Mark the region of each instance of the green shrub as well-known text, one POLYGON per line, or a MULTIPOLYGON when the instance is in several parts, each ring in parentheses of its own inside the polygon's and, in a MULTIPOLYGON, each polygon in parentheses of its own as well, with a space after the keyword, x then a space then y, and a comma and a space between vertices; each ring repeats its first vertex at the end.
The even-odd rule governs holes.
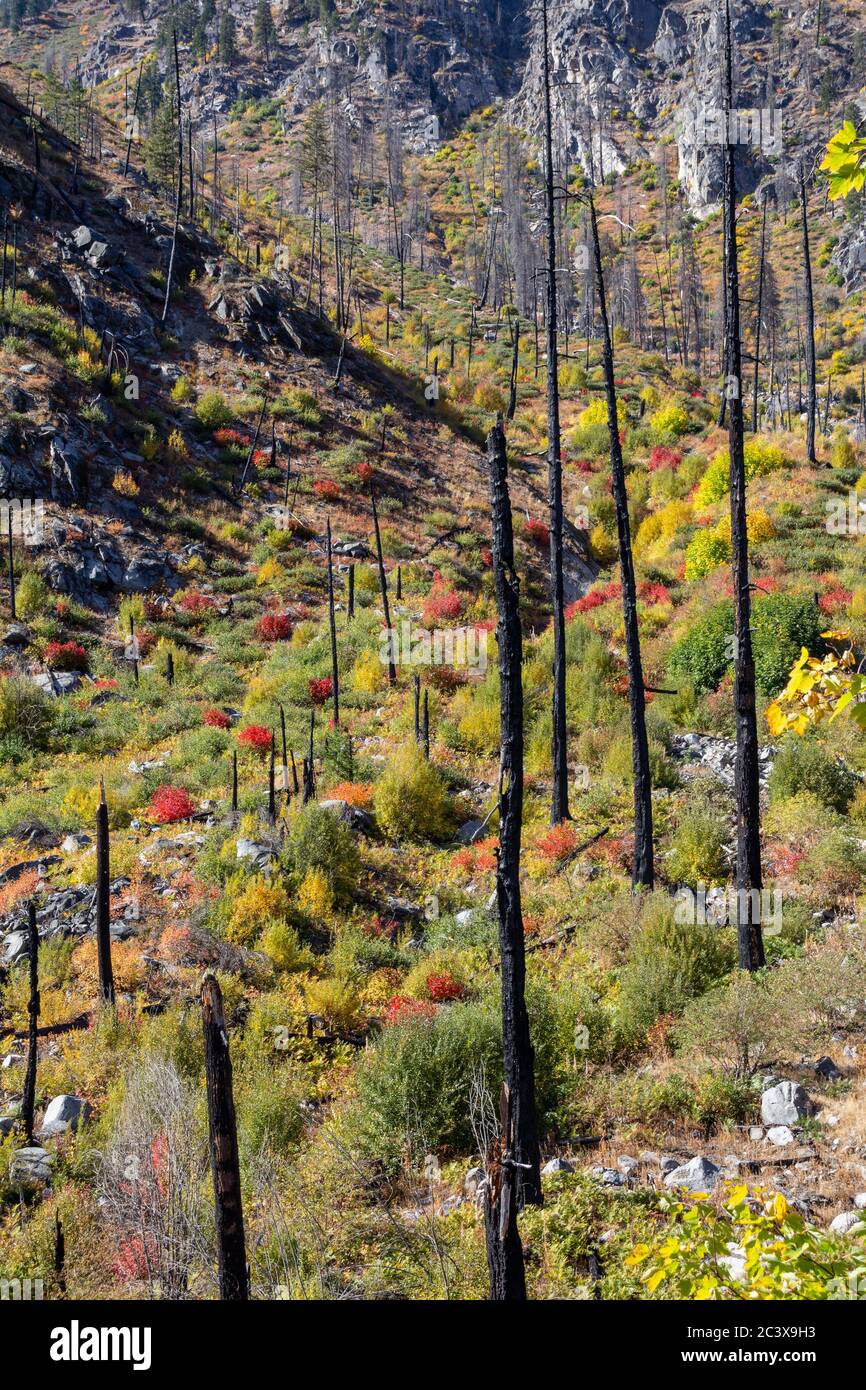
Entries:
MULTIPOLYGON (((824 647, 820 635, 825 624, 820 611, 807 596, 779 593, 758 596, 752 607, 751 631, 757 688, 768 697, 774 697, 786 684, 791 666, 805 645, 812 653, 821 653, 824 647)), ((733 605, 727 600, 714 607, 674 644, 669 655, 668 668, 672 678, 683 677, 700 693, 716 689, 730 663, 734 630, 733 605)))
POLYGON ((674 644, 669 655, 668 668, 672 678, 686 680, 698 693, 716 689, 729 664, 730 639, 733 629, 733 612, 731 603, 724 602, 716 605, 694 623, 690 630, 674 644))
POLYGON ((232 412, 221 392, 215 389, 204 391, 197 401, 193 412, 196 420, 203 428, 214 429, 227 423, 232 417, 232 412))
POLYGON ((639 930, 631 946, 626 964, 622 972, 619 1005, 622 1027, 627 1036, 641 1040, 660 1014, 681 1012, 689 1000, 701 994, 723 977, 734 965, 733 950, 728 940, 715 927, 677 922, 675 905, 666 897, 656 896, 646 905, 639 930))
POLYGON ((723 814, 705 801, 699 803, 697 799, 684 811, 673 835, 667 870, 669 880, 694 886, 699 883, 716 884, 724 881, 727 875, 723 846, 730 836, 729 826, 723 814))
POLYGON ((825 806, 839 813, 845 814, 858 785, 856 775, 836 758, 832 756, 813 738, 792 736, 784 741, 776 757, 768 782, 770 798, 773 803, 785 800, 804 792, 812 793, 825 806))
POLYGON ((699 579, 731 558, 731 541, 709 528, 702 528, 692 538, 686 550, 685 561, 685 577, 689 582, 699 579))
POLYGON ((49 700, 33 682, 22 677, 0 678, 0 740, 19 738, 27 747, 37 747, 44 744, 52 725, 54 712, 49 700))
POLYGON ((352 831, 335 813, 314 803, 310 803, 299 812, 292 821, 286 852, 287 863, 301 880, 314 869, 324 875, 336 902, 349 900, 355 889, 360 869, 360 858, 352 831))
POLYGON ((451 831, 454 819, 445 784, 440 774, 424 757, 421 751, 413 744, 405 744, 395 753, 375 787, 374 808, 379 828, 389 839, 442 839, 451 831))
POLYGON ((33 570, 23 575, 17 587, 16 596, 16 605, 19 616, 26 620, 37 617, 44 613, 48 607, 51 600, 51 593, 45 581, 37 571, 33 570))

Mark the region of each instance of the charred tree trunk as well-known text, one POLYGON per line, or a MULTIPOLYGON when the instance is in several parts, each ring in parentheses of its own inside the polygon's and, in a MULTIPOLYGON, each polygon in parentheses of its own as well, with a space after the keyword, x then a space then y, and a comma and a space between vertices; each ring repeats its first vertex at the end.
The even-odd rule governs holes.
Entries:
POLYGON ((484 1203, 486 1249, 490 1282, 489 1301, 526 1301, 525 1265, 517 1218, 517 1198, 516 1168, 513 1153, 511 1111, 508 1087, 503 1083, 500 1096, 501 1134, 491 1152, 485 1156, 486 1184, 484 1203))
POLYGON ((271 738, 269 764, 268 793, 268 818, 271 825, 276 825, 276 788, 275 771, 276 749, 275 735, 272 729, 271 738))
POLYGON ((569 817, 568 792, 568 759, 566 713, 565 632, 564 605, 562 475, 558 383, 557 336, 556 240, 552 127, 548 39, 548 2, 542 0, 545 176, 546 266, 547 417, 548 435, 548 493, 550 536, 550 582, 553 634, 553 722, 552 745, 553 783, 551 823, 556 824, 569 817))
POLYGON ((645 695, 637 611, 637 594, 633 560, 623 458, 619 434, 613 355, 594 199, 589 195, 590 221, 602 333, 603 364, 607 405, 613 493, 616 512, 624 615, 628 676, 634 786, 635 846, 632 874, 632 885, 653 888, 654 875, 652 792, 645 710, 645 695))
POLYGON ((128 174, 132 142, 134 137, 143 68, 144 64, 142 59, 139 66, 132 111, 128 126, 126 151, 123 172, 123 177, 126 178, 128 174))
POLYGON ((291 791, 289 781, 287 743, 285 715, 283 706, 280 705, 281 744, 282 766, 282 780, 283 784, 282 789, 284 793, 287 806, 291 799, 291 791))
POLYGON ((378 571, 385 627, 388 634, 388 677, 389 685, 393 686, 396 682, 396 672, 394 658, 393 644, 391 640, 391 628, 387 581, 384 565, 380 530, 374 489, 371 484, 370 494, 376 545, 378 571))
POLYGON ((306 805, 315 798, 314 742, 315 718, 314 710, 312 708, 310 714, 309 743, 308 755, 304 758, 303 773, 303 800, 302 804, 306 805))
POLYGON ((26 1144, 34 1143, 34 1121, 36 1090, 38 1035, 38 1019, 40 1006, 38 976, 39 937, 36 916, 35 903, 31 900, 28 904, 29 987, 28 1018, 28 1053, 21 1105, 21 1118, 26 1144))
POLYGON ((96 820, 96 935, 99 993, 102 1000, 113 1006, 115 1001, 115 993, 111 955, 110 920, 110 854, 108 812, 103 783, 101 785, 96 820))
POLYGON ((513 420, 516 408, 517 396, 517 376, 519 360, 519 319, 514 321, 513 332, 512 357, 509 391, 509 398, 506 417, 509 420, 513 420))
POLYGON ((430 736, 429 703, 428 692, 425 688, 423 698, 422 731, 422 740, 425 758, 428 762, 430 758, 430 736))
POLYGON ((13 536, 12 504, 11 498, 7 503, 7 537, 8 569, 10 596, 10 616, 13 621, 17 620, 16 601, 16 593, 14 567, 13 536))
POLYGON ((64 1297, 66 1293, 65 1266, 65 1238, 62 1223, 59 1216, 55 1214, 54 1241, 54 1272, 59 1294, 64 1297))
POLYGON ((222 1301, 248 1301, 248 1283, 235 1110, 233 1097, 232 1070, 222 995, 215 975, 207 973, 202 983, 201 994, 209 1125, 209 1141, 212 1177, 214 1189, 220 1296, 222 1301))
POLYGON ((421 693, 420 680, 420 676, 416 674, 413 678, 413 703, 414 725, 414 738, 417 745, 420 741, 421 732, 420 721, 420 699, 421 693))
POLYGON ((236 815, 238 810, 238 774, 237 753, 235 749, 232 754, 232 769, 231 792, 231 812, 236 815))
POLYGON ((497 898, 501 963, 504 1075, 510 1098, 510 1124, 515 1162, 519 1164, 515 1181, 517 1208, 541 1202, 540 1158, 535 1105, 534 1056, 525 999, 525 953, 520 884, 520 863, 523 799, 523 746, 522 631, 519 604, 519 582, 515 571, 511 509, 508 487, 505 439, 500 420, 487 437, 487 456, 490 473, 494 575, 497 603, 500 688, 500 759, 499 792, 500 846, 497 858, 497 898))
POLYGON ((166 293, 161 318, 164 324, 168 314, 172 285, 177 242, 183 195, 183 143, 182 110, 179 62, 176 30, 173 31, 174 62, 175 70, 177 106, 178 138, 177 159, 178 163, 175 212, 172 239, 166 278, 166 293))
MULTIPOLYGON (((734 700, 736 735, 735 791, 737 830, 738 952, 741 969, 756 970, 765 964, 760 922, 752 923, 751 890, 762 890, 760 832, 758 739, 756 713, 755 671, 750 628, 751 594, 749 584, 741 356, 739 283, 736 238, 736 203, 734 149, 729 135, 724 147, 725 209, 725 291, 729 374, 736 387, 729 400, 728 423, 730 463, 730 503, 735 624, 735 655, 734 700)), ((726 130, 731 131, 728 116, 733 107, 732 55, 730 0, 725 1, 725 100, 726 130)))
POLYGON ((762 318, 765 273, 766 239, 767 201, 766 197, 763 204, 759 261, 759 273, 757 299, 757 312, 755 332, 755 352, 752 405, 752 421, 751 425, 752 433, 757 433, 758 427, 758 399, 762 318))
POLYGON ((807 378, 807 460, 816 465, 815 440, 817 409, 817 395, 814 306, 808 228, 808 217, 804 169, 801 161, 799 168, 799 184, 806 321, 805 349, 807 378))
POLYGON ((332 540, 330 518, 328 518, 327 525, 328 602, 332 676, 333 722, 335 729, 339 728, 340 721, 339 700, 339 677, 337 649, 333 571, 332 540))

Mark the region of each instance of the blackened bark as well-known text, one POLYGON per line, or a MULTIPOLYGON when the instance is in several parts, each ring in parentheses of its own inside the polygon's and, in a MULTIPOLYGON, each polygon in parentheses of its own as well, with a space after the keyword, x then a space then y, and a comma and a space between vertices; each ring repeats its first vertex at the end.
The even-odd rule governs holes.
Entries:
POLYGON ((40 1004, 38 981, 38 965, 39 943, 35 904, 32 900, 28 903, 29 994, 28 1011, 28 1053, 21 1105, 21 1116, 26 1142, 32 1145, 33 1139, 36 1088, 38 1035, 38 1020, 40 1004))
POLYGON ((355 606, 355 567, 354 563, 350 563, 348 571, 348 577, 347 618, 351 620, 354 616, 355 606))
POLYGON ((222 996, 217 979, 209 972, 203 979, 201 993, 209 1125, 209 1141, 212 1177, 214 1188, 220 1295, 222 1301, 248 1301, 248 1284, 235 1110, 233 1096, 232 1069, 222 996))
POLYGON ((233 749, 232 758, 231 802, 231 812, 236 815, 238 808, 238 775, 237 752, 233 749))
POLYGON ((284 708, 280 705, 281 746, 282 762, 282 771, 283 789, 285 796, 287 806, 291 799, 291 791, 289 783, 288 766, 287 743, 285 716, 284 708))
POLYGON ((10 595, 10 614, 13 621, 17 619, 13 543, 12 504, 11 499, 7 503, 7 534, 8 568, 10 595))
POLYGON ((420 742, 421 733, 420 718, 420 698, 421 694, 420 677, 417 673, 413 678, 413 704, 414 726, 414 737, 416 744, 420 742))
POLYGON ((393 645, 391 641, 391 628, 387 581, 384 565, 380 530, 376 503, 375 492, 371 484, 370 494, 375 536, 379 579, 385 627, 388 634, 388 677, 389 685, 395 685, 396 679, 393 645))
POLYGON ((613 492, 617 522, 628 675, 634 793, 635 845, 631 883, 653 889, 654 880, 652 790, 645 711, 645 695, 637 611, 637 594, 633 560, 623 458, 619 434, 613 355, 602 266, 595 203, 590 193, 589 200, 590 221, 602 333, 603 362, 607 407, 613 492))
POLYGON ((169 686, 173 686, 175 673, 174 672, 173 654, 169 650, 166 655, 166 678, 169 686))
POLYGON ((114 1005, 115 997, 111 953, 110 924, 110 857, 108 813, 103 783, 101 784, 100 797, 96 818, 96 935, 99 993, 104 1002, 114 1005))
POLYGON ((275 772, 276 745, 274 731, 272 729, 271 738, 269 765, 268 794, 268 819, 272 825, 276 823, 276 795, 275 772))
POLYGON ((425 759, 429 762, 430 754, 430 729, 428 692, 425 688, 423 699, 422 734, 422 741, 425 759))
POLYGON ((752 432, 756 434, 758 427, 758 401, 761 335, 765 270, 766 244, 767 198, 763 203, 759 263, 759 272, 757 302, 757 314, 755 332, 755 352, 752 405, 752 432))
POLYGON ((500 845, 497 857, 497 898, 501 963, 504 1075, 509 1094, 515 1160, 519 1163, 516 1198, 517 1208, 542 1202, 535 1099, 534 1058, 525 999, 525 951, 520 886, 520 862, 523 800, 523 757, 522 629, 519 608, 519 582, 515 571, 511 509, 508 489, 505 438, 500 420, 487 438, 487 456, 490 473, 494 576, 497 602, 500 691, 500 756, 499 795, 500 845))
POLYGON ((314 744, 315 712, 311 708, 310 717, 309 740, 309 748, 308 755, 304 758, 303 769, 303 797, 302 804, 306 805, 315 798, 314 744))
POLYGON ((558 385, 557 329, 556 242, 551 106, 548 37, 548 0, 542 0, 544 113, 546 254, 547 258, 546 292, 548 479, 550 583, 553 635, 553 722, 552 745, 553 783, 551 823, 556 824, 569 817, 568 792, 568 752, 567 748, 563 544, 562 472, 558 385))
POLYGON ((333 722, 335 729, 339 727, 340 720, 339 701, 339 679, 336 630, 333 570, 332 541, 330 518, 328 518, 327 525, 328 602, 332 675, 333 722))
POLYGON ((143 59, 140 63, 137 78, 132 113, 129 122, 126 151, 123 172, 124 179, 128 176, 131 148, 135 129, 143 68, 143 59))
POLYGON ((301 791, 293 750, 290 750, 290 755, 292 771, 293 787, 293 794, 296 795, 301 791))
POLYGON ((517 398, 517 376, 519 360, 519 319, 515 319, 512 329, 513 336, 512 347, 512 357, 509 392, 509 398, 506 416, 507 420, 512 420, 515 414, 517 398))
POLYGON ((805 350, 807 381, 807 460, 816 465, 815 441, 817 406, 817 390, 814 311, 811 263, 808 229, 808 217, 804 169, 801 161, 799 168, 799 183, 806 320, 805 350))
POLYGON ((61 1295, 65 1296, 66 1292, 65 1267, 65 1238, 62 1223, 59 1215, 55 1215, 54 1248, 54 1272, 58 1290, 61 1295))
POLYGON ((173 30, 174 61, 176 84, 178 135, 178 149, 177 156, 178 166, 174 224, 166 280, 166 293, 161 317, 161 321, 165 323, 169 308, 183 194, 183 137, 180 75, 176 29, 173 30))
MULTIPOLYGON (((762 890, 762 874, 760 841, 759 771, 754 662, 750 626, 751 598, 748 573, 748 544, 747 531, 739 287, 736 236, 736 202, 734 148, 729 137, 724 147, 725 209, 725 295, 728 336, 728 370, 736 389, 728 403, 728 428, 730 463, 730 503, 735 624, 734 704, 736 729, 735 795, 737 830, 738 948, 740 968, 754 970, 764 965, 764 953, 760 922, 752 923, 751 890, 762 890)), ((730 132, 729 116, 733 102, 730 0, 725 1, 725 101, 726 129, 730 132)))
POLYGON ((484 1197, 486 1251, 490 1281, 489 1301, 526 1301, 526 1289, 523 1250, 517 1222, 517 1185, 512 1143, 512 1128, 508 1086, 503 1084, 500 1097, 501 1133, 491 1152, 484 1156, 487 1180, 484 1197))

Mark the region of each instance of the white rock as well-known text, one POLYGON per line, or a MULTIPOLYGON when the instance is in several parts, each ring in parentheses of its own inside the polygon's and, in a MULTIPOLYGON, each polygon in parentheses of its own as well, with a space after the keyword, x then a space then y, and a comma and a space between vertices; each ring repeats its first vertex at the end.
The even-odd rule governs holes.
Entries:
POLYGON ((780 1125, 770 1127, 767 1131, 766 1138, 769 1143, 778 1146, 784 1146, 794 1142, 794 1135, 789 1127, 780 1125))
POLYGON ((803 1118, 812 1112, 812 1105, 806 1092, 802 1086, 792 1081, 783 1081, 763 1092, 761 1108, 762 1120, 766 1126, 776 1126, 795 1125, 803 1118))
POLYGON ((829 1230, 835 1234, 846 1235, 851 1234, 856 1226, 862 1229, 863 1218, 859 1210, 839 1213, 830 1224, 829 1230))
POLYGON ((663 1179, 666 1187, 681 1187, 692 1193, 711 1191, 719 1181, 721 1169, 703 1156, 697 1156, 687 1163, 668 1172, 663 1179))

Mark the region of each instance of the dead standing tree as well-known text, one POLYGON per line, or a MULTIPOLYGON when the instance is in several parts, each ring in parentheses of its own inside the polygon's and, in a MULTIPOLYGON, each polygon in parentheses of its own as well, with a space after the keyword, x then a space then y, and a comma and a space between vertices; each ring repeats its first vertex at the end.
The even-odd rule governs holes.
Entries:
POLYGON ((35 903, 31 900, 28 905, 29 986, 28 1021, 28 1051, 20 1114, 26 1142, 31 1145, 34 1141, 34 1121, 37 1067, 39 999, 38 972, 39 938, 36 915, 35 903))
POLYGON ((610 446, 612 485, 616 513, 626 644, 634 785, 635 844, 632 877, 633 885, 653 889, 654 883, 652 790, 645 708, 645 695, 637 611, 637 598, 624 467, 619 432, 612 343, 607 311, 596 210, 591 192, 588 197, 592 241, 602 333, 602 348, 610 446))
POLYGON ((550 528, 550 581, 553 634, 553 721, 552 744, 553 784, 551 823, 556 824, 569 817, 568 794, 568 759, 566 713, 565 631, 564 604, 562 476, 557 357, 557 289, 556 240, 551 102, 548 39, 548 0, 542 0, 545 181, 546 267, 547 420, 548 428, 548 497, 550 528))
POLYGON ((385 628, 388 635, 388 681, 390 686, 396 685, 396 673, 390 616, 387 580, 384 564, 380 529, 374 488, 371 483, 370 491, 372 514, 374 526, 378 570, 385 628))
POLYGON ((339 699, 339 679, 335 611, 333 568, 332 539, 330 517, 327 521, 327 558, 328 580, 328 600, 332 677, 333 720, 334 728, 338 730, 340 722, 339 699))
POLYGON ((166 293, 161 318, 161 322, 165 323, 169 308, 183 195, 183 136, 180 73, 176 30, 173 30, 174 65, 175 69, 177 110, 177 132, 178 138, 177 161, 177 179, 175 213, 170 253, 166 279, 166 293))
POLYGON ((102 1000, 113 1006, 115 998, 111 953, 110 922, 110 855, 108 810, 105 795, 104 783, 101 783, 96 819, 96 937, 99 993, 102 1000))
POLYGON ((508 489, 505 438, 500 419, 487 438, 487 458, 490 471, 493 565, 497 605, 500 690, 500 765, 498 801, 500 828, 496 886, 501 960, 504 1076, 509 1098, 509 1132, 513 1140, 513 1161, 517 1165, 516 1208, 542 1202, 535 1096, 534 1060, 525 995, 525 953, 520 884, 524 748, 522 670, 522 631, 519 607, 519 582, 515 571, 511 507, 508 489))
POLYGON ((232 1070, 224 1008, 220 987, 214 975, 208 972, 203 979, 201 990, 209 1127, 209 1147, 214 1190, 220 1297, 224 1301, 248 1301, 248 1284, 235 1109, 233 1095, 232 1070))
POLYGON ((730 503, 735 626, 734 704, 736 731, 735 791, 737 834, 738 943, 740 968, 756 970, 765 964, 760 922, 750 922, 752 895, 762 889, 760 836, 759 771, 755 676, 750 625, 751 594, 749 582, 741 354, 739 281, 736 236, 736 204, 734 148, 730 138, 730 114, 733 108, 732 52, 730 0, 726 0, 724 16, 724 95, 727 138, 724 148, 725 217, 724 238, 728 382, 731 386, 728 415, 730 467, 730 503))
POLYGON ((814 308, 808 224, 808 216, 804 169, 801 161, 799 168, 799 186, 806 322, 805 349, 807 384, 807 458, 810 463, 817 464, 815 440, 817 409, 817 389, 814 308))

